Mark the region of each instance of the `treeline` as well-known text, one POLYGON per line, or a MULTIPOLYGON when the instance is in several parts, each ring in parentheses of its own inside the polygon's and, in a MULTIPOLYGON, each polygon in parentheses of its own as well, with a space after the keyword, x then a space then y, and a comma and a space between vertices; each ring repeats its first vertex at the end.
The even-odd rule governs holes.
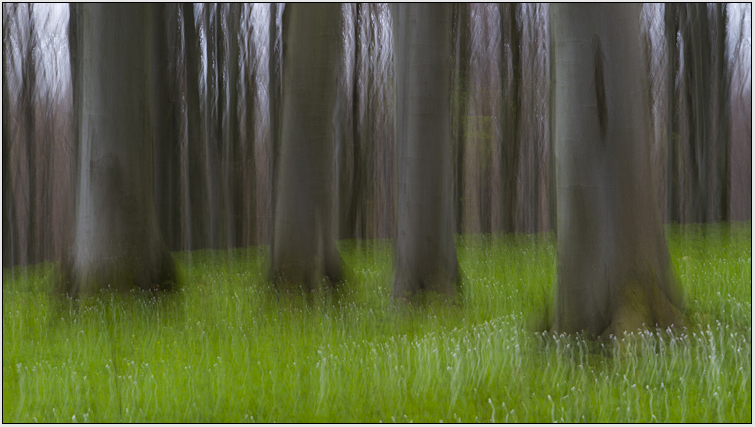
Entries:
MULTIPOLYGON (((170 250, 240 247, 271 242, 274 177, 279 138, 274 137, 281 95, 283 4, 163 4, 152 28, 163 42, 152 45, 153 91, 160 120, 155 120, 153 152, 154 195, 160 232, 170 250)), ((456 233, 545 232, 555 228, 555 177, 550 120, 551 73, 548 5, 540 4, 461 4, 453 10, 452 128, 454 177, 455 225, 456 233)), ((646 5, 643 24, 651 85, 653 142, 650 161, 659 180, 656 189, 661 215, 666 222, 706 222, 751 219, 751 81, 749 33, 751 6, 716 5, 646 5)), ((5 3, 3 7, 3 267, 60 259, 71 239, 76 191, 73 184, 77 148, 72 137, 72 80, 70 72, 67 6, 5 3)), ((342 7, 343 24, 336 116, 335 167, 339 238, 392 238, 396 231, 396 148, 391 9, 384 4, 347 4, 342 7)))

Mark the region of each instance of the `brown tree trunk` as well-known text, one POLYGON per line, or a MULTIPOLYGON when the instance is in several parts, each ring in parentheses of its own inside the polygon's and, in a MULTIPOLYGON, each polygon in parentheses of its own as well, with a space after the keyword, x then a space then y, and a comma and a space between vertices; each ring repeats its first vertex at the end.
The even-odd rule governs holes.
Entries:
POLYGON ((105 288, 121 291, 137 288, 154 290, 171 288, 175 280, 174 263, 159 234, 154 205, 152 181, 152 130, 151 123, 150 6, 145 4, 114 5, 89 3, 73 6, 76 33, 73 63, 76 90, 74 103, 78 156, 75 232, 74 245, 64 266, 59 290, 69 295, 90 294, 105 288))
POLYGON ((681 297, 675 281, 652 187, 653 180, 649 152, 649 101, 640 32, 640 5, 579 5, 553 4, 551 10, 555 74, 554 113, 558 192, 557 206, 558 212, 558 278, 554 330, 569 333, 584 331, 591 337, 632 331, 644 325, 666 327, 681 322, 681 297))
POLYGON ((520 152, 520 110, 522 105, 521 98, 521 27, 517 18, 521 4, 499 4, 499 11, 501 22, 501 79, 502 95, 501 106, 502 146, 501 154, 502 174, 502 213, 503 231, 509 233, 519 231, 517 225, 516 205, 518 188, 517 181, 520 152))
POLYGON ((451 23, 452 5, 397 4, 393 12, 396 95, 396 139, 398 159, 398 228, 395 240, 396 254, 396 273, 393 291, 393 298, 406 299, 430 290, 449 297, 456 295, 459 276, 453 233, 454 223, 452 185, 452 152, 450 122, 451 23))
POLYGON ((185 250, 204 248, 209 245, 209 196, 205 178, 208 173, 202 134, 200 108, 199 77, 199 40, 196 30, 196 20, 193 3, 187 3, 183 5, 184 17, 184 33, 185 41, 187 138, 185 147, 182 151, 183 157, 181 176, 185 220, 183 225, 185 250))
POLYGON ((334 4, 321 5, 295 4, 287 6, 284 12, 284 34, 283 95, 280 155, 276 183, 275 220, 272 251, 272 277, 278 285, 302 285, 306 288, 316 288, 323 278, 335 283, 341 280, 341 261, 336 248, 337 219, 334 161, 334 113, 336 89, 336 68, 338 59, 341 15, 340 5, 334 4))

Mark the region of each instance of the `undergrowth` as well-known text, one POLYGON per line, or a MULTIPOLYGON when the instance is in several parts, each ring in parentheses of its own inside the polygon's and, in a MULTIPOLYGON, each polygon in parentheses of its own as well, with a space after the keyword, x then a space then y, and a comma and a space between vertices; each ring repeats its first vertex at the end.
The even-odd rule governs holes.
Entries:
POLYGON ((174 254, 186 282, 179 291, 167 296, 106 294, 72 303, 57 304, 48 296, 54 267, 49 264, 3 270, 3 422, 604 422, 751 422, 751 224, 667 227, 670 254, 687 299, 688 330, 644 330, 625 336, 622 342, 591 342, 578 337, 537 332, 551 310, 557 262, 553 235, 465 236, 457 239, 459 263, 464 275, 463 304, 434 303, 423 307, 394 307, 390 302, 393 258, 390 241, 340 242, 340 252, 353 277, 339 294, 322 292, 305 299, 290 295, 276 296, 265 280, 267 248, 226 251, 201 251, 174 254))

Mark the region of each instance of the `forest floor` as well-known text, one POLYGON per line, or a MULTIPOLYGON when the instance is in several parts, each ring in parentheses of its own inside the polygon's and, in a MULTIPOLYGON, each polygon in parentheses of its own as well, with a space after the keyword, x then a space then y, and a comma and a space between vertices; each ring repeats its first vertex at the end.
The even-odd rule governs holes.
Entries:
POLYGON ((265 279, 266 248, 213 252, 175 253, 186 282, 178 292, 157 298, 137 294, 107 296, 83 300, 76 306, 55 306, 49 297, 51 264, 3 270, 3 386, 3 422, 599 422, 752 422, 752 357, 751 222, 708 226, 668 226, 669 250, 686 298, 689 329, 639 331, 619 340, 597 343, 535 331, 552 307, 556 267, 554 235, 466 236, 457 240, 459 261, 465 277, 462 304, 436 302, 422 307, 393 307, 390 301, 393 256, 390 241, 342 242, 339 249, 353 276, 340 295, 318 294, 307 301, 292 297, 274 297, 265 279))

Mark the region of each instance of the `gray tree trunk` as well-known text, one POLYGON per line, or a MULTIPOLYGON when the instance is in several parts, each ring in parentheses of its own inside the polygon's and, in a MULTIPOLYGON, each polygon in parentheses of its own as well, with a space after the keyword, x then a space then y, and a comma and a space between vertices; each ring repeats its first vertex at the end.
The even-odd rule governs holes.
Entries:
POLYGON ((640 5, 591 4, 587 5, 553 4, 551 8, 555 77, 554 98, 555 142, 557 169, 558 277, 554 330, 570 333, 584 331, 590 336, 617 334, 635 329, 644 325, 666 327, 680 322, 681 297, 675 282, 654 195, 649 152, 649 103, 640 28, 640 5))
POLYGON ((182 151, 182 162, 181 173, 183 208, 182 225, 184 237, 185 250, 189 250, 208 247, 209 243, 210 226, 209 221, 209 196, 205 178, 209 172, 205 160, 206 155, 203 142, 202 127, 202 117, 200 113, 199 73, 200 49, 199 40, 196 29, 196 19, 194 6, 191 2, 183 5, 185 48, 186 86, 186 114, 187 136, 186 145, 182 151))
POLYGON ((168 289, 175 280, 174 263, 159 234, 153 199, 152 176, 152 138, 150 94, 151 85, 150 46, 150 4, 101 4, 89 3, 75 5, 72 19, 76 20, 75 55, 73 62, 75 84, 74 105, 78 153, 74 244, 60 283, 62 291, 70 295, 89 294, 104 288, 125 291, 135 287, 145 289, 168 289))
POLYGON ((442 295, 452 296, 456 294, 459 274, 453 235, 454 223, 453 207, 452 156, 450 121, 450 96, 452 5, 396 4, 393 12, 396 95, 396 138, 398 161, 398 223, 396 240, 396 274, 393 291, 393 298, 405 299, 423 291, 434 291, 442 295))
POLYGON ((267 176, 270 182, 269 207, 271 232, 265 235, 265 241, 269 241, 271 245, 271 252, 275 250, 273 237, 275 224, 276 189, 277 183, 276 171, 278 170, 281 132, 280 131, 281 97, 282 53, 282 38, 278 18, 281 14, 281 10, 286 8, 276 3, 270 3, 268 74, 269 82, 268 86, 270 150, 272 165, 267 176))
POLYGON ((677 56, 678 8, 678 4, 666 3, 665 8, 665 22, 667 57, 667 98, 667 146, 668 152, 667 175, 667 201, 668 217, 670 222, 680 222, 681 216, 679 211, 678 194, 679 183, 678 170, 678 140, 680 139, 677 115, 677 94, 675 87, 677 68, 677 56))
MULTIPOLYGON (((11 181, 10 164, 10 116, 9 87, 6 60, 8 47, 8 25, 4 23, 2 34, 2 148, 2 227, 2 267, 11 267, 15 262, 14 238, 16 233, 14 225, 14 210, 11 181)), ((2 4, 3 22, 6 23, 9 15, 10 4, 2 4)))
POLYGON ((180 104, 171 100, 179 96, 175 83, 176 79, 170 75, 176 71, 176 64, 171 60, 177 56, 175 45, 175 27, 177 19, 177 6, 168 4, 155 5, 152 18, 154 43, 152 45, 152 91, 153 107, 152 111, 154 163, 160 167, 155 168, 153 183, 158 222, 167 246, 176 250, 182 249, 180 242, 180 230, 178 201, 181 190, 175 177, 180 173, 178 169, 180 158, 175 154, 179 152, 180 131, 179 126, 180 104))
POLYGON ((238 105, 239 55, 239 35, 241 7, 237 4, 224 4, 219 7, 221 26, 219 32, 221 40, 221 54, 219 60, 221 72, 221 81, 220 96, 222 146, 223 157, 221 170, 225 212, 225 242, 228 248, 241 246, 241 222, 239 216, 241 201, 239 189, 241 170, 240 165, 242 161, 240 148, 238 105))
POLYGON ((336 89, 336 68, 339 57, 341 9, 339 4, 295 4, 287 6, 284 12, 284 45, 282 119, 280 149, 276 183, 272 256, 272 279, 279 284, 296 284, 311 288, 316 287, 324 277, 335 283, 341 280, 341 261, 336 248, 337 210, 334 203, 335 191, 334 113, 336 89))
POLYGON ((454 145, 453 149, 455 153, 454 174, 454 200, 456 212, 455 231, 459 233, 463 233, 463 226, 464 200, 463 195, 465 183, 464 163, 465 159, 465 142, 468 93, 470 50, 469 5, 465 3, 459 3, 455 4, 456 12, 456 31, 455 40, 456 46, 455 71, 456 77, 454 114, 456 121, 455 126, 454 145))
POLYGON ((517 182, 521 147, 520 138, 520 111, 522 107, 521 84, 522 77, 521 60, 521 26, 518 17, 521 4, 499 4, 499 12, 501 23, 501 85, 502 89, 501 110, 502 140, 501 158, 502 170, 502 215, 503 231, 509 233, 519 231, 517 225, 517 192, 521 191, 517 182))

